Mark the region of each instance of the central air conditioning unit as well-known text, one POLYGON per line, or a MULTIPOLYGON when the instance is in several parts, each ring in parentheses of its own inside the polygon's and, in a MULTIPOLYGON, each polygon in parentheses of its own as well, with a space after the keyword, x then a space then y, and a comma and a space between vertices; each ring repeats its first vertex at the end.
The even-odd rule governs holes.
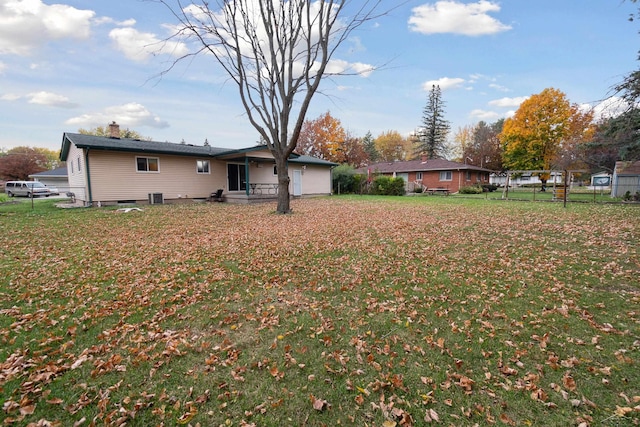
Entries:
POLYGON ((164 202, 163 193, 148 193, 148 203, 151 204, 163 204, 164 202))

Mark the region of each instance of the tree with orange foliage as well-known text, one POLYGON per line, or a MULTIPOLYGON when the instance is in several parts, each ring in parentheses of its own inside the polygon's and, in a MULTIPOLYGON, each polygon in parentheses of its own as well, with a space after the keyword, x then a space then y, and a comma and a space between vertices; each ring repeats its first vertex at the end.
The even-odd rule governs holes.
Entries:
POLYGON ((328 111, 312 121, 305 120, 301 129, 296 151, 301 154, 317 157, 322 159, 339 163, 345 162, 345 158, 344 145, 347 138, 347 134, 341 124, 340 120, 332 117, 329 111, 328 111))
POLYGON ((411 156, 413 152, 412 143, 410 139, 403 137, 398 131, 389 130, 379 135, 375 140, 375 146, 379 154, 379 160, 388 162, 398 160, 408 160, 411 156))
MULTIPOLYGON (((514 170, 549 170, 553 167, 563 166, 567 167, 566 162, 562 160, 564 154, 569 151, 569 145, 573 146, 588 136, 587 129, 592 117, 589 113, 582 113, 577 105, 571 105, 563 92, 553 88, 547 88, 540 93, 532 96, 521 104, 513 117, 505 120, 503 129, 499 136, 504 148, 503 160, 505 167, 514 170)), ((544 187, 548 175, 542 173, 540 177, 544 187)))

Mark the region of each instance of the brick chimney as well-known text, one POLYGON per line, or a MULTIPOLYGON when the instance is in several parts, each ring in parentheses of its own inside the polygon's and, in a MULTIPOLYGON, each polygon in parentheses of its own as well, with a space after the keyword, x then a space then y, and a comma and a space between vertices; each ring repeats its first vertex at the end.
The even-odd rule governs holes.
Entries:
POLYGON ((120 127, 114 120, 109 126, 109 137, 112 138, 116 139, 120 139, 120 127))

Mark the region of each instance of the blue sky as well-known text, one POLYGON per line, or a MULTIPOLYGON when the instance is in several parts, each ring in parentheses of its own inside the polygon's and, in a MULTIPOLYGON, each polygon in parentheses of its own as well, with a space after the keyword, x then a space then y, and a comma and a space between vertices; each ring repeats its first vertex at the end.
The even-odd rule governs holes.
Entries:
MULTIPOLYGON (((603 109, 602 101, 611 95, 611 87, 638 66, 637 58, 640 45, 639 24, 626 20, 638 6, 623 0, 590 0, 426 1, 414 0, 392 11, 389 15, 364 25, 343 45, 334 60, 385 66, 366 76, 339 77, 324 81, 307 117, 312 120, 329 110, 353 136, 362 137, 370 130, 374 137, 389 129, 407 135, 419 126, 431 84, 441 84, 446 119, 450 121, 452 130, 481 121, 492 122, 512 114, 525 98, 551 86, 564 92, 570 101, 603 109)), ((238 148, 253 146, 259 138, 245 116, 236 88, 210 58, 204 57, 182 62, 160 79, 156 77, 175 59, 170 53, 151 55, 148 46, 165 38, 176 21, 164 6, 151 1, 131 0, 92 1, 0 0, 0 149, 25 145, 59 150, 63 132, 106 125, 112 121, 157 140, 202 145, 206 138, 212 146, 238 148)), ((183 52, 184 46, 176 45, 172 52, 183 52)))

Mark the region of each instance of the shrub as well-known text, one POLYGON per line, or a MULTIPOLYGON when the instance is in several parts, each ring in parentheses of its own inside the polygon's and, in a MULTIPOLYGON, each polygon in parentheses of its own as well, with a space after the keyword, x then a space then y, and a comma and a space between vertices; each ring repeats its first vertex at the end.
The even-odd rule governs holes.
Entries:
POLYGON ((479 194, 483 193, 483 188, 477 185, 472 185, 470 186, 465 186, 460 188, 459 191, 460 194, 479 194))
POLYGON ((494 184, 483 184, 482 187, 484 191, 489 192, 493 192, 497 190, 498 188, 498 186, 494 184))
POLYGON ((405 195, 405 182, 401 177, 394 178, 387 176, 377 176, 374 180, 371 190, 371 194, 378 195, 405 195))
POLYGON ((357 175, 353 175, 353 192, 359 194, 367 193, 368 191, 368 187, 367 176, 363 174, 355 174, 357 175))
POLYGON ((630 191, 628 191, 623 195, 622 199, 625 201, 640 201, 640 192, 636 192, 633 196, 630 191))
POLYGON ((357 176, 354 168, 348 164, 344 164, 338 166, 333 169, 332 176, 332 184, 334 193, 346 194, 347 193, 354 193, 358 187, 356 187, 354 177, 357 176))

